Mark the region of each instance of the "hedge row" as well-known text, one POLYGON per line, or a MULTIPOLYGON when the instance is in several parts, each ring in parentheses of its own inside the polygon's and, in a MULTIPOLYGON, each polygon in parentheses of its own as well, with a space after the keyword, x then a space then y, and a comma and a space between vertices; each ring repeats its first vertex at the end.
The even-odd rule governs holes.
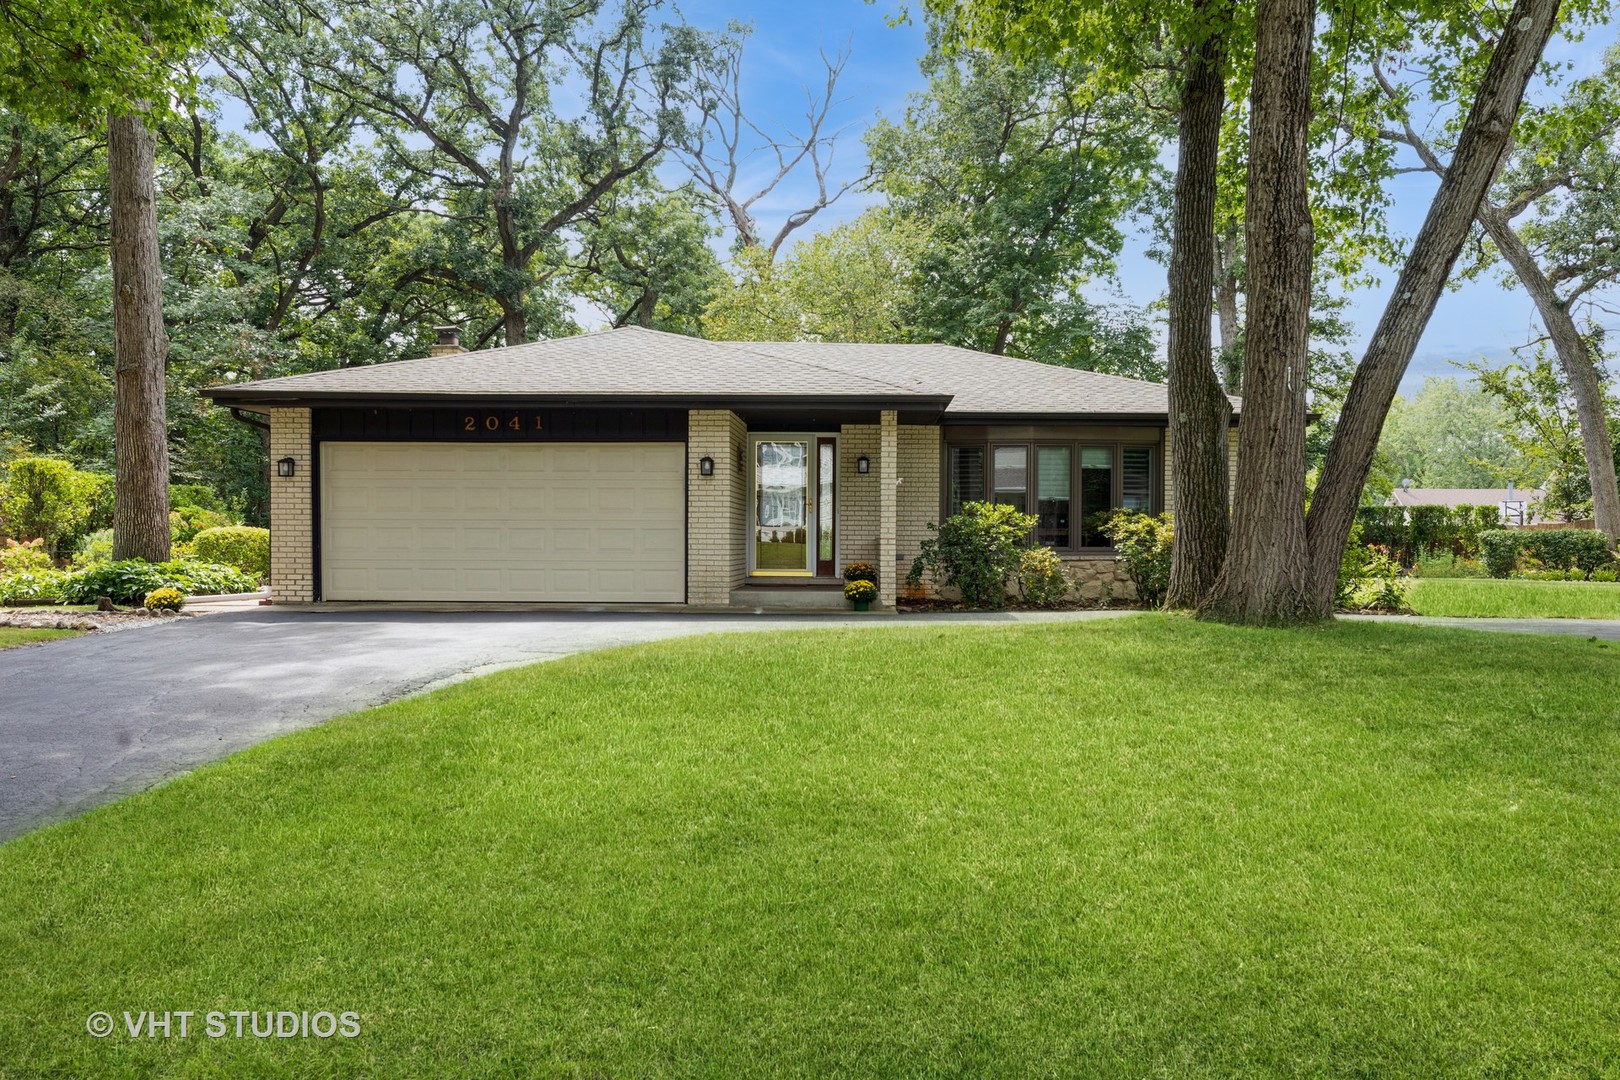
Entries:
POLYGON ((1487 530, 1479 535, 1486 571, 1493 577, 1505 578, 1522 569, 1538 569, 1581 572, 1584 576, 1607 566, 1612 560, 1606 535, 1596 530, 1578 529, 1547 529, 1543 530, 1487 530))
POLYGON ((1358 508, 1357 515, 1363 543, 1388 549, 1404 566, 1409 568, 1420 555, 1444 552, 1467 558, 1478 558, 1480 554, 1480 536, 1484 531, 1498 528, 1501 524, 1499 507, 1493 504, 1450 507, 1439 505, 1420 505, 1408 507, 1370 506, 1358 508))

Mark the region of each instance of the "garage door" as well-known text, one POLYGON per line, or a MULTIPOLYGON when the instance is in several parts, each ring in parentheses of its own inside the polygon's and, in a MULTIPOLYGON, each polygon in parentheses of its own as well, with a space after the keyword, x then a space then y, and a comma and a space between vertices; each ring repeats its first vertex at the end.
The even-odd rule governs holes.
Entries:
POLYGON ((320 449, 322 593, 327 600, 453 600, 457 601, 680 602, 684 600, 684 446, 670 443, 462 444, 430 443, 323 443, 320 449))

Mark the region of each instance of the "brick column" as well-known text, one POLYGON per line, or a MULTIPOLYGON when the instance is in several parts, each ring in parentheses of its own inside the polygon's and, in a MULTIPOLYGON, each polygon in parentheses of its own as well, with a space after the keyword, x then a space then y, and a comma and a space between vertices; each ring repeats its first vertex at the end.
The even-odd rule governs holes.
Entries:
POLYGON ((746 425, 730 410, 690 410, 688 418, 687 528, 687 604, 709 606, 730 605, 731 591, 741 585, 746 573, 745 559, 746 471, 738 462, 746 446, 746 425), (699 464, 705 456, 714 459, 714 475, 702 477, 699 464))
POLYGON ((881 412, 878 462, 879 466, 879 605, 893 608, 896 600, 897 508, 898 451, 898 427, 896 410, 885 410, 881 412))
POLYGON ((311 415, 308 409, 270 409, 270 515, 271 519, 270 582, 273 601, 285 603, 305 603, 314 601, 313 522, 313 462, 311 448, 311 415), (277 475, 276 463, 287 457, 293 458, 295 473, 290 478, 277 475))

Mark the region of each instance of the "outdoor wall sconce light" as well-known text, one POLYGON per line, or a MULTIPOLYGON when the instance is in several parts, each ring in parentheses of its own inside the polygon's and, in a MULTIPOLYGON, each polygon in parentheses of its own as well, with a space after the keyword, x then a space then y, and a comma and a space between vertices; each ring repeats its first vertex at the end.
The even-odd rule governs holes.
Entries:
POLYGON ((714 458, 707 456, 703 456, 699 462, 699 471, 701 476, 710 477, 714 475, 714 458))
POLYGON ((864 475, 869 473, 870 469, 870 461, 869 457, 862 455, 857 458, 856 467, 857 465, 857 473, 864 475))
POLYGON ((284 457, 277 462, 277 475, 281 477, 290 477, 295 475, 296 467, 296 461, 291 457, 284 457))

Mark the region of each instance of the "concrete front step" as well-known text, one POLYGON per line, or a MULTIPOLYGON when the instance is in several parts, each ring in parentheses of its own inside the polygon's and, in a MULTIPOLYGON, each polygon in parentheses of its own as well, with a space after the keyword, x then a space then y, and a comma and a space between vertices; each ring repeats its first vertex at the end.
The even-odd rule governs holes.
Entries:
POLYGON ((751 585, 731 591, 731 606, 742 610, 797 611, 851 611, 851 603, 843 597, 841 586, 782 586, 778 587, 751 585))

